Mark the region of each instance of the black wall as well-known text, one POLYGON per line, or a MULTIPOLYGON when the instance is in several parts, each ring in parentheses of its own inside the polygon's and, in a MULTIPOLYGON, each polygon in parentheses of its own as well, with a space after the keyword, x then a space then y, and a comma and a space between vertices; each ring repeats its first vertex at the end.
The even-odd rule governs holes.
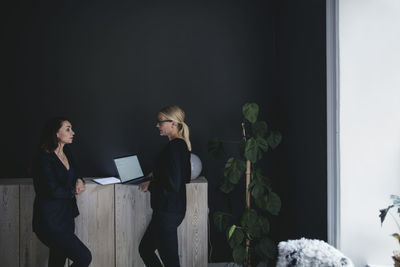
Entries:
MULTIPOLYGON (((284 135, 282 145, 265 158, 265 167, 283 201, 282 212, 274 221, 272 227, 275 240, 304 237, 326 239, 326 130, 325 1, 260 1, 158 1, 70 1, 55 5, 53 1, 23 1, 12 4, 3 11, 3 78, 0 85, 3 92, 1 104, 1 153, 1 178, 26 177, 30 160, 36 148, 42 125, 47 118, 57 115, 69 116, 77 135, 72 147, 79 162, 82 176, 87 177, 116 175, 111 158, 122 154, 138 153, 144 169, 150 170, 155 156, 167 140, 158 136, 155 124, 157 111, 167 104, 177 104, 185 110, 190 128, 193 150, 203 161, 203 173, 209 181, 209 207, 211 213, 227 207, 226 199, 218 190, 221 162, 217 162, 207 153, 207 142, 210 137, 218 136, 224 139, 240 139, 241 106, 247 102, 257 102, 261 108, 261 117, 284 135)), ((229 260, 229 252, 222 234, 217 232, 211 220, 212 261, 229 260)))
POLYGON ((277 188, 283 200, 283 209, 279 219, 280 231, 279 239, 290 239, 303 237, 327 240, 327 188, 326 109, 326 28, 325 1, 297 1, 281 0, 277 6, 276 12, 277 16, 276 22, 277 44, 276 49, 278 61, 277 71, 279 76, 276 86, 277 93, 275 97, 280 99, 279 104, 274 106, 280 113, 276 123, 283 133, 285 140, 276 156, 270 155, 277 161, 273 171, 275 177, 280 177, 276 182, 277 188))

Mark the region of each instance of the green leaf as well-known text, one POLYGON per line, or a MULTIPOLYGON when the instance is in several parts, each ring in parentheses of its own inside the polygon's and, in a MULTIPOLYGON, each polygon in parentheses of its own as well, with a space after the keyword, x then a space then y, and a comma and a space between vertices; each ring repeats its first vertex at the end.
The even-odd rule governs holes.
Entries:
POLYGON ((259 148, 257 151, 257 161, 261 159, 262 157, 262 152, 259 148))
POLYGON ((241 224, 246 230, 251 241, 254 238, 259 238, 261 235, 262 230, 261 227, 262 227, 260 223, 259 218, 260 218, 257 213, 254 209, 250 209, 245 211, 241 219, 241 224))
POLYGON ((255 199, 258 198, 262 197, 264 193, 264 189, 263 186, 258 183, 257 184, 256 183, 252 189, 251 194, 255 199))
POLYGON ((263 184, 267 189, 271 190, 272 184, 272 183, 271 179, 264 177, 263 178, 263 184))
POLYGON ((264 177, 262 176, 262 172, 261 168, 254 168, 252 172, 252 173, 254 177, 254 181, 255 179, 257 183, 261 183, 262 182, 264 177))
POLYGON ((253 187, 254 185, 255 187, 256 181, 257 180, 255 180, 253 175, 251 172, 251 180, 248 187, 250 191, 253 187))
POLYGON ((272 149, 275 149, 280 143, 282 139, 281 133, 277 131, 271 131, 267 139, 267 141, 269 145, 272 149))
MULTIPOLYGON (((241 228, 235 227, 233 231, 230 236, 229 238, 228 236, 228 242, 232 249, 233 248, 234 248, 241 244, 244 238, 244 234, 241 228)), ((230 229, 231 230, 232 226, 230 229)), ((229 236, 229 233, 228 234, 229 236)))
POLYGON ((224 150, 223 143, 217 138, 210 138, 208 142, 208 152, 210 152, 214 157, 219 158, 224 154, 224 150))
POLYGON ((255 200, 256 205, 260 208, 264 210, 268 210, 267 209, 268 196, 267 195, 263 195, 265 196, 257 198, 255 200))
POLYGON ((242 160, 231 157, 232 158, 229 158, 225 165, 224 172, 224 176, 229 179, 230 183, 237 184, 239 181, 244 175, 244 174, 246 167, 245 162, 242 160))
POLYGON ((240 264, 242 264, 244 262, 246 254, 246 250, 245 247, 241 246, 238 246, 233 249, 232 255, 235 263, 240 264))
POLYGON ((264 260, 270 259, 274 259, 277 252, 277 249, 275 244, 270 238, 266 237, 267 238, 263 238, 256 246, 256 253, 264 260))
POLYGON ((249 237, 250 240, 252 240, 256 238, 260 238, 261 236, 261 228, 259 224, 257 223, 259 222, 256 223, 248 228, 247 230, 249 237))
POLYGON ((269 197, 266 208, 270 213, 274 215, 278 215, 279 212, 281 207, 281 201, 279 197, 276 193, 272 192, 270 192, 269 197))
POLYGON ((254 163, 257 161, 258 157, 258 148, 256 140, 253 138, 251 138, 246 141, 245 152, 244 154, 246 159, 250 160, 250 162, 254 163))
POLYGON ((265 121, 258 121, 252 124, 252 132, 255 137, 264 137, 266 134, 268 130, 268 127, 265 121))
POLYGON ((258 216, 256 211, 253 209, 249 209, 251 210, 245 210, 245 211, 242 216, 241 221, 241 225, 245 227, 253 226, 253 225, 257 223, 258 216))
POLYGON ((259 222, 259 226, 260 224, 262 234, 268 234, 270 229, 270 225, 268 219, 265 217, 259 216, 258 220, 259 222))
POLYGON ((266 139, 265 141, 265 139, 261 137, 258 137, 256 138, 257 146, 265 152, 269 151, 268 150, 268 143, 266 139))
POLYGON ((254 123, 257 121, 257 120, 259 109, 258 105, 255 103, 247 103, 243 105, 242 112, 246 120, 247 119, 249 122, 254 123))
POLYGON ((398 240, 400 243, 400 235, 397 233, 393 233, 392 236, 398 240))
POLYGON ((228 178, 226 178, 223 183, 220 187, 220 190, 225 193, 227 194, 231 192, 234 188, 234 185, 230 182, 228 178))
POLYGON ((384 221, 389 210, 393 207, 395 206, 391 205, 389 206, 385 209, 378 210, 380 211, 380 215, 379 216, 381 220, 381 225, 382 225, 384 221))
POLYGON ((238 149, 239 147, 239 153, 242 157, 246 157, 244 155, 245 151, 246 141, 243 139, 242 139, 239 144, 238 149))
POLYGON ((236 228, 236 225, 232 225, 229 230, 228 237, 228 239, 230 239, 236 228))
POLYGON ((229 223, 229 218, 230 220, 231 215, 227 213, 217 211, 217 212, 214 213, 214 223, 221 232, 223 232, 227 227, 229 223))
POLYGON ((393 205, 396 206, 400 206, 400 196, 395 195, 391 195, 390 198, 393 202, 393 205))
POLYGON ((249 160, 253 163, 262 158, 262 154, 261 150, 265 151, 265 153, 268 149, 268 145, 267 141, 263 138, 261 137, 257 137, 257 139, 256 139, 252 137, 246 141, 245 150, 244 154, 245 158, 249 160))
POLYGON ((270 188, 271 186, 271 180, 263 176, 261 172, 263 171, 259 168, 254 168, 252 174, 253 175, 252 177, 256 184, 258 184, 266 188, 270 188))

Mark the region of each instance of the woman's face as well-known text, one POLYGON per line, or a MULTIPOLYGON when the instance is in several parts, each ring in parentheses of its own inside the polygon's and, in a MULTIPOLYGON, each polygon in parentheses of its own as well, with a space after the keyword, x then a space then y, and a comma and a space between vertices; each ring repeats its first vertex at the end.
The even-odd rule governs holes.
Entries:
POLYGON ((160 132, 160 135, 163 136, 171 136, 171 135, 174 131, 174 122, 165 117, 163 114, 159 113, 158 112, 158 117, 157 115, 158 121, 156 125, 156 126, 160 132))
POLYGON ((59 141, 59 144, 71 144, 73 141, 74 131, 72 130, 72 126, 70 122, 68 121, 63 121, 61 128, 58 130, 57 134, 56 134, 59 141))

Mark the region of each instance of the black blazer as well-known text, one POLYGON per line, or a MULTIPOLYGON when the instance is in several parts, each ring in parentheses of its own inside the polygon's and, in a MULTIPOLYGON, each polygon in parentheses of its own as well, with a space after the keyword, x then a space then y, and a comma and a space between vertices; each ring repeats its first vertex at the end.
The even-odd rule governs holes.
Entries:
POLYGON ((75 193, 75 186, 77 178, 76 173, 76 168, 71 154, 68 149, 63 149, 69 161, 70 169, 68 170, 54 153, 40 152, 34 162, 33 171, 34 187, 36 195, 34 200, 33 217, 33 231, 38 234, 42 234, 60 232, 74 232, 74 219, 79 213, 76 202, 75 193))

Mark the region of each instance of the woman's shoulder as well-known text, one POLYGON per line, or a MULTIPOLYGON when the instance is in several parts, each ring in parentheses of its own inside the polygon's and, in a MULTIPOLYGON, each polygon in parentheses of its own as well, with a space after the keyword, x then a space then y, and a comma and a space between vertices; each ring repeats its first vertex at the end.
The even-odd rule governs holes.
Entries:
POLYGON ((180 138, 176 138, 172 140, 171 140, 168 145, 171 149, 182 150, 188 150, 187 145, 184 139, 180 138))
POLYGON ((52 158, 53 153, 52 152, 44 151, 45 150, 41 150, 37 153, 37 157, 41 159, 52 158))
POLYGON ((44 150, 40 150, 35 153, 35 154, 32 161, 33 163, 33 167, 34 169, 41 168, 40 166, 44 167, 43 166, 48 164, 49 163, 54 161, 54 159, 52 155, 54 153, 43 151, 44 150))
POLYGON ((186 143, 184 139, 180 138, 176 138, 172 140, 169 143, 169 145, 174 146, 181 146, 185 145, 186 147, 186 143))

